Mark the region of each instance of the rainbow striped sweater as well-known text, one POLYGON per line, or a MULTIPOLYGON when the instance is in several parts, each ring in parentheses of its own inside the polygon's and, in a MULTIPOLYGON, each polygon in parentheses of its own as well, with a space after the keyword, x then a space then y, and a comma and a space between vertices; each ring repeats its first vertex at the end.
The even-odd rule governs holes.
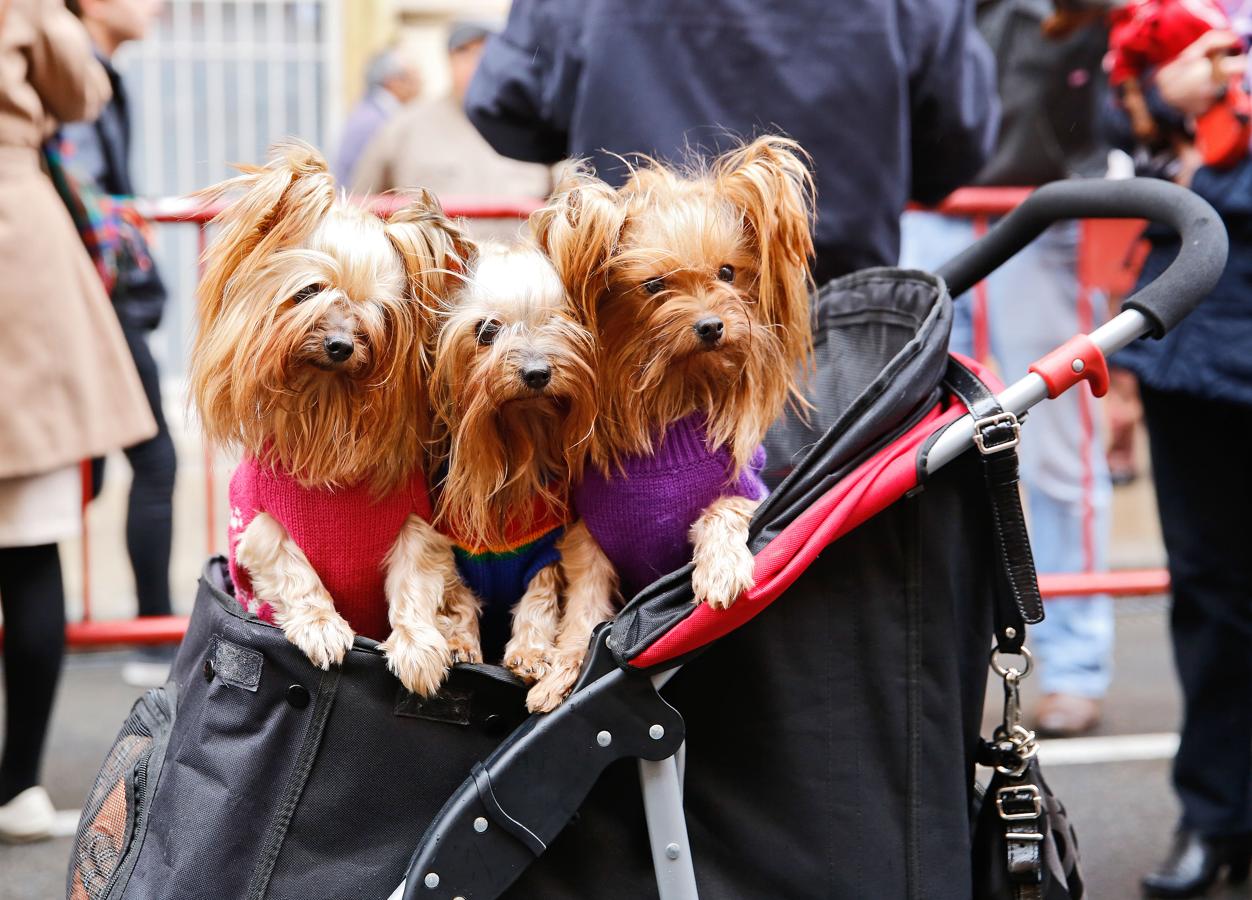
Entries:
POLYGON ((462 579, 483 603, 480 628, 484 658, 489 661, 500 661, 511 631, 511 611, 526 591, 530 582, 540 570, 560 560, 560 554, 557 545, 568 523, 563 511, 557 511, 537 497, 532 515, 527 522, 516 516, 506 523, 504 536, 498 543, 487 545, 470 541, 453 526, 448 528, 448 536, 452 543, 458 570, 462 579))

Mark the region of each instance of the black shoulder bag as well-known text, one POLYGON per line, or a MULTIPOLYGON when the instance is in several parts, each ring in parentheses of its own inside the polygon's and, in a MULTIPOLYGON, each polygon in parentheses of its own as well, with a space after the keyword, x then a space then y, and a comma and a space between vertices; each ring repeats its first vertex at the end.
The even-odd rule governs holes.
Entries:
POLYGON ((1000 581, 995 609, 995 645, 991 654, 991 669, 1003 680, 1005 693, 1004 718, 990 741, 981 743, 977 761, 995 769, 974 816, 973 859, 974 900, 1083 900, 1085 895, 1076 840, 1064 808, 1045 782, 1036 755, 1036 735, 1021 723, 1019 684, 1031 671, 1031 656, 1025 644, 1026 625, 1041 622, 1043 611, 1018 488, 1018 460, 1015 450, 1021 436, 1017 416, 1003 409, 985 385, 961 363, 951 359, 946 381, 975 418, 975 442, 981 455, 992 512, 1000 581), (1006 656, 1019 656, 1023 662, 1020 669, 1001 660, 1006 656))

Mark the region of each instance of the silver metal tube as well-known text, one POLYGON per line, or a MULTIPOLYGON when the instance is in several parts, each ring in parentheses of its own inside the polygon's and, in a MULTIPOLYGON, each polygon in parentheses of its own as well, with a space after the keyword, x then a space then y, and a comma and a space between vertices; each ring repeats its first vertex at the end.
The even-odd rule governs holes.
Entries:
POLYGON ((681 778, 675 756, 657 762, 638 760, 650 844, 660 900, 699 900, 683 806, 681 778))
MULTIPOLYGON (((1105 355, 1116 352, 1150 331, 1150 324, 1138 310, 1126 310, 1092 332, 1089 337, 1105 355)), ((936 441, 927 457, 926 472, 931 474, 973 446, 973 418, 967 414, 949 426, 936 441)), ((1020 415, 1047 398, 1047 388, 1041 376, 1031 373, 1001 391, 997 398, 1005 410, 1020 415)))
POLYGON ((652 676, 652 683, 655 690, 659 691, 667 684, 669 680, 681 670, 681 666, 673 668, 652 676))

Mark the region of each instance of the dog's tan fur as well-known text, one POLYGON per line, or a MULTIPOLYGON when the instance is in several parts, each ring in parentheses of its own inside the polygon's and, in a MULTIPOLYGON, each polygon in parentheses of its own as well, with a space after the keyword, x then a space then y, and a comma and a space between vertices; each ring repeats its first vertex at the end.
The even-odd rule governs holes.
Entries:
MULTIPOLYGON (((549 261, 534 246, 480 246, 464 287, 444 314, 432 378, 440 445, 447 449, 447 474, 441 490, 438 518, 483 547, 497 545, 510 518, 524 532, 537 499, 565 518, 568 483, 580 474, 588 451, 595 410, 594 346, 549 261), (521 373, 529 363, 548 367, 551 379, 541 390, 526 386, 521 373)), ((535 686, 529 703, 533 711, 548 711, 562 698, 543 685, 556 678, 572 683, 572 676, 560 669, 556 651, 562 620, 571 614, 571 597, 602 606, 610 605, 614 585, 601 568, 590 570, 596 581, 583 580, 588 571, 572 571, 563 555, 562 562, 539 570, 514 608, 512 637, 505 649, 504 665, 535 686)))
MULTIPOLYGON (((307 487, 336 487, 367 481, 380 496, 409 481, 423 464, 432 426, 426 390, 427 351, 436 303, 450 290, 467 244, 430 195, 422 195, 386 223, 338 195, 325 161, 309 146, 294 142, 277 145, 265 167, 243 167, 243 174, 206 191, 201 197, 212 201, 241 193, 215 220, 218 232, 204 259, 205 271, 198 291, 199 320, 190 373, 191 392, 207 436, 290 473, 307 487), (352 342, 352 355, 338 363, 327 355, 323 341, 330 334, 352 342)), ((406 687, 426 695, 439 687, 451 658, 447 638, 435 627, 453 564, 450 547, 427 523, 412 515, 387 560, 386 592, 394 631, 386 643, 389 665, 406 687)), ((288 638, 322 668, 341 662, 353 637, 305 555, 275 519, 260 513, 239 538, 236 559, 247 569, 259 597, 271 603, 288 638)))
MULTIPOLYGON (((680 170, 644 157, 616 193, 584 170, 573 174, 546 209, 532 219, 540 244, 554 261, 571 295, 584 304, 597 336, 598 415, 591 448, 591 462, 609 472, 627 456, 649 454, 663 427, 697 410, 706 413, 710 448, 729 446, 737 469, 743 468, 789 399, 803 405, 799 381, 813 351, 810 315, 813 187, 804 152, 793 140, 764 136, 705 165, 680 170), (722 339, 711 349, 696 338, 695 322, 714 315, 725 325, 722 339)), ((724 609, 752 584, 752 560, 745 543, 754 504, 738 497, 716 501, 690 528, 694 549, 696 599, 724 609)))

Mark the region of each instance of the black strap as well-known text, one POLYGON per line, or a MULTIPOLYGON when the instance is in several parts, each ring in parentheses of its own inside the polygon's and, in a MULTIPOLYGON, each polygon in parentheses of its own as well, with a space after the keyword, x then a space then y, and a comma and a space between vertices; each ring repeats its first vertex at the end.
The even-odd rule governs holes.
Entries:
POLYGON ((291 769, 281 801, 273 814, 266 834, 265 843, 258 857, 246 898, 250 900, 263 900, 266 896, 272 875, 296 809, 321 746, 323 734, 335 700, 341 672, 338 666, 321 673, 316 699, 303 741, 291 769))
POLYGON ((1043 609, 1018 486, 1018 459, 1015 449, 1019 440, 1020 428, 1017 418, 1003 409, 992 392, 968 367, 950 357, 944 381, 947 387, 961 400, 975 420, 975 441, 980 452, 993 518, 993 528, 1002 583, 995 608, 996 645, 1002 653, 1020 652, 1025 638, 1025 625, 1043 621, 1043 609))

